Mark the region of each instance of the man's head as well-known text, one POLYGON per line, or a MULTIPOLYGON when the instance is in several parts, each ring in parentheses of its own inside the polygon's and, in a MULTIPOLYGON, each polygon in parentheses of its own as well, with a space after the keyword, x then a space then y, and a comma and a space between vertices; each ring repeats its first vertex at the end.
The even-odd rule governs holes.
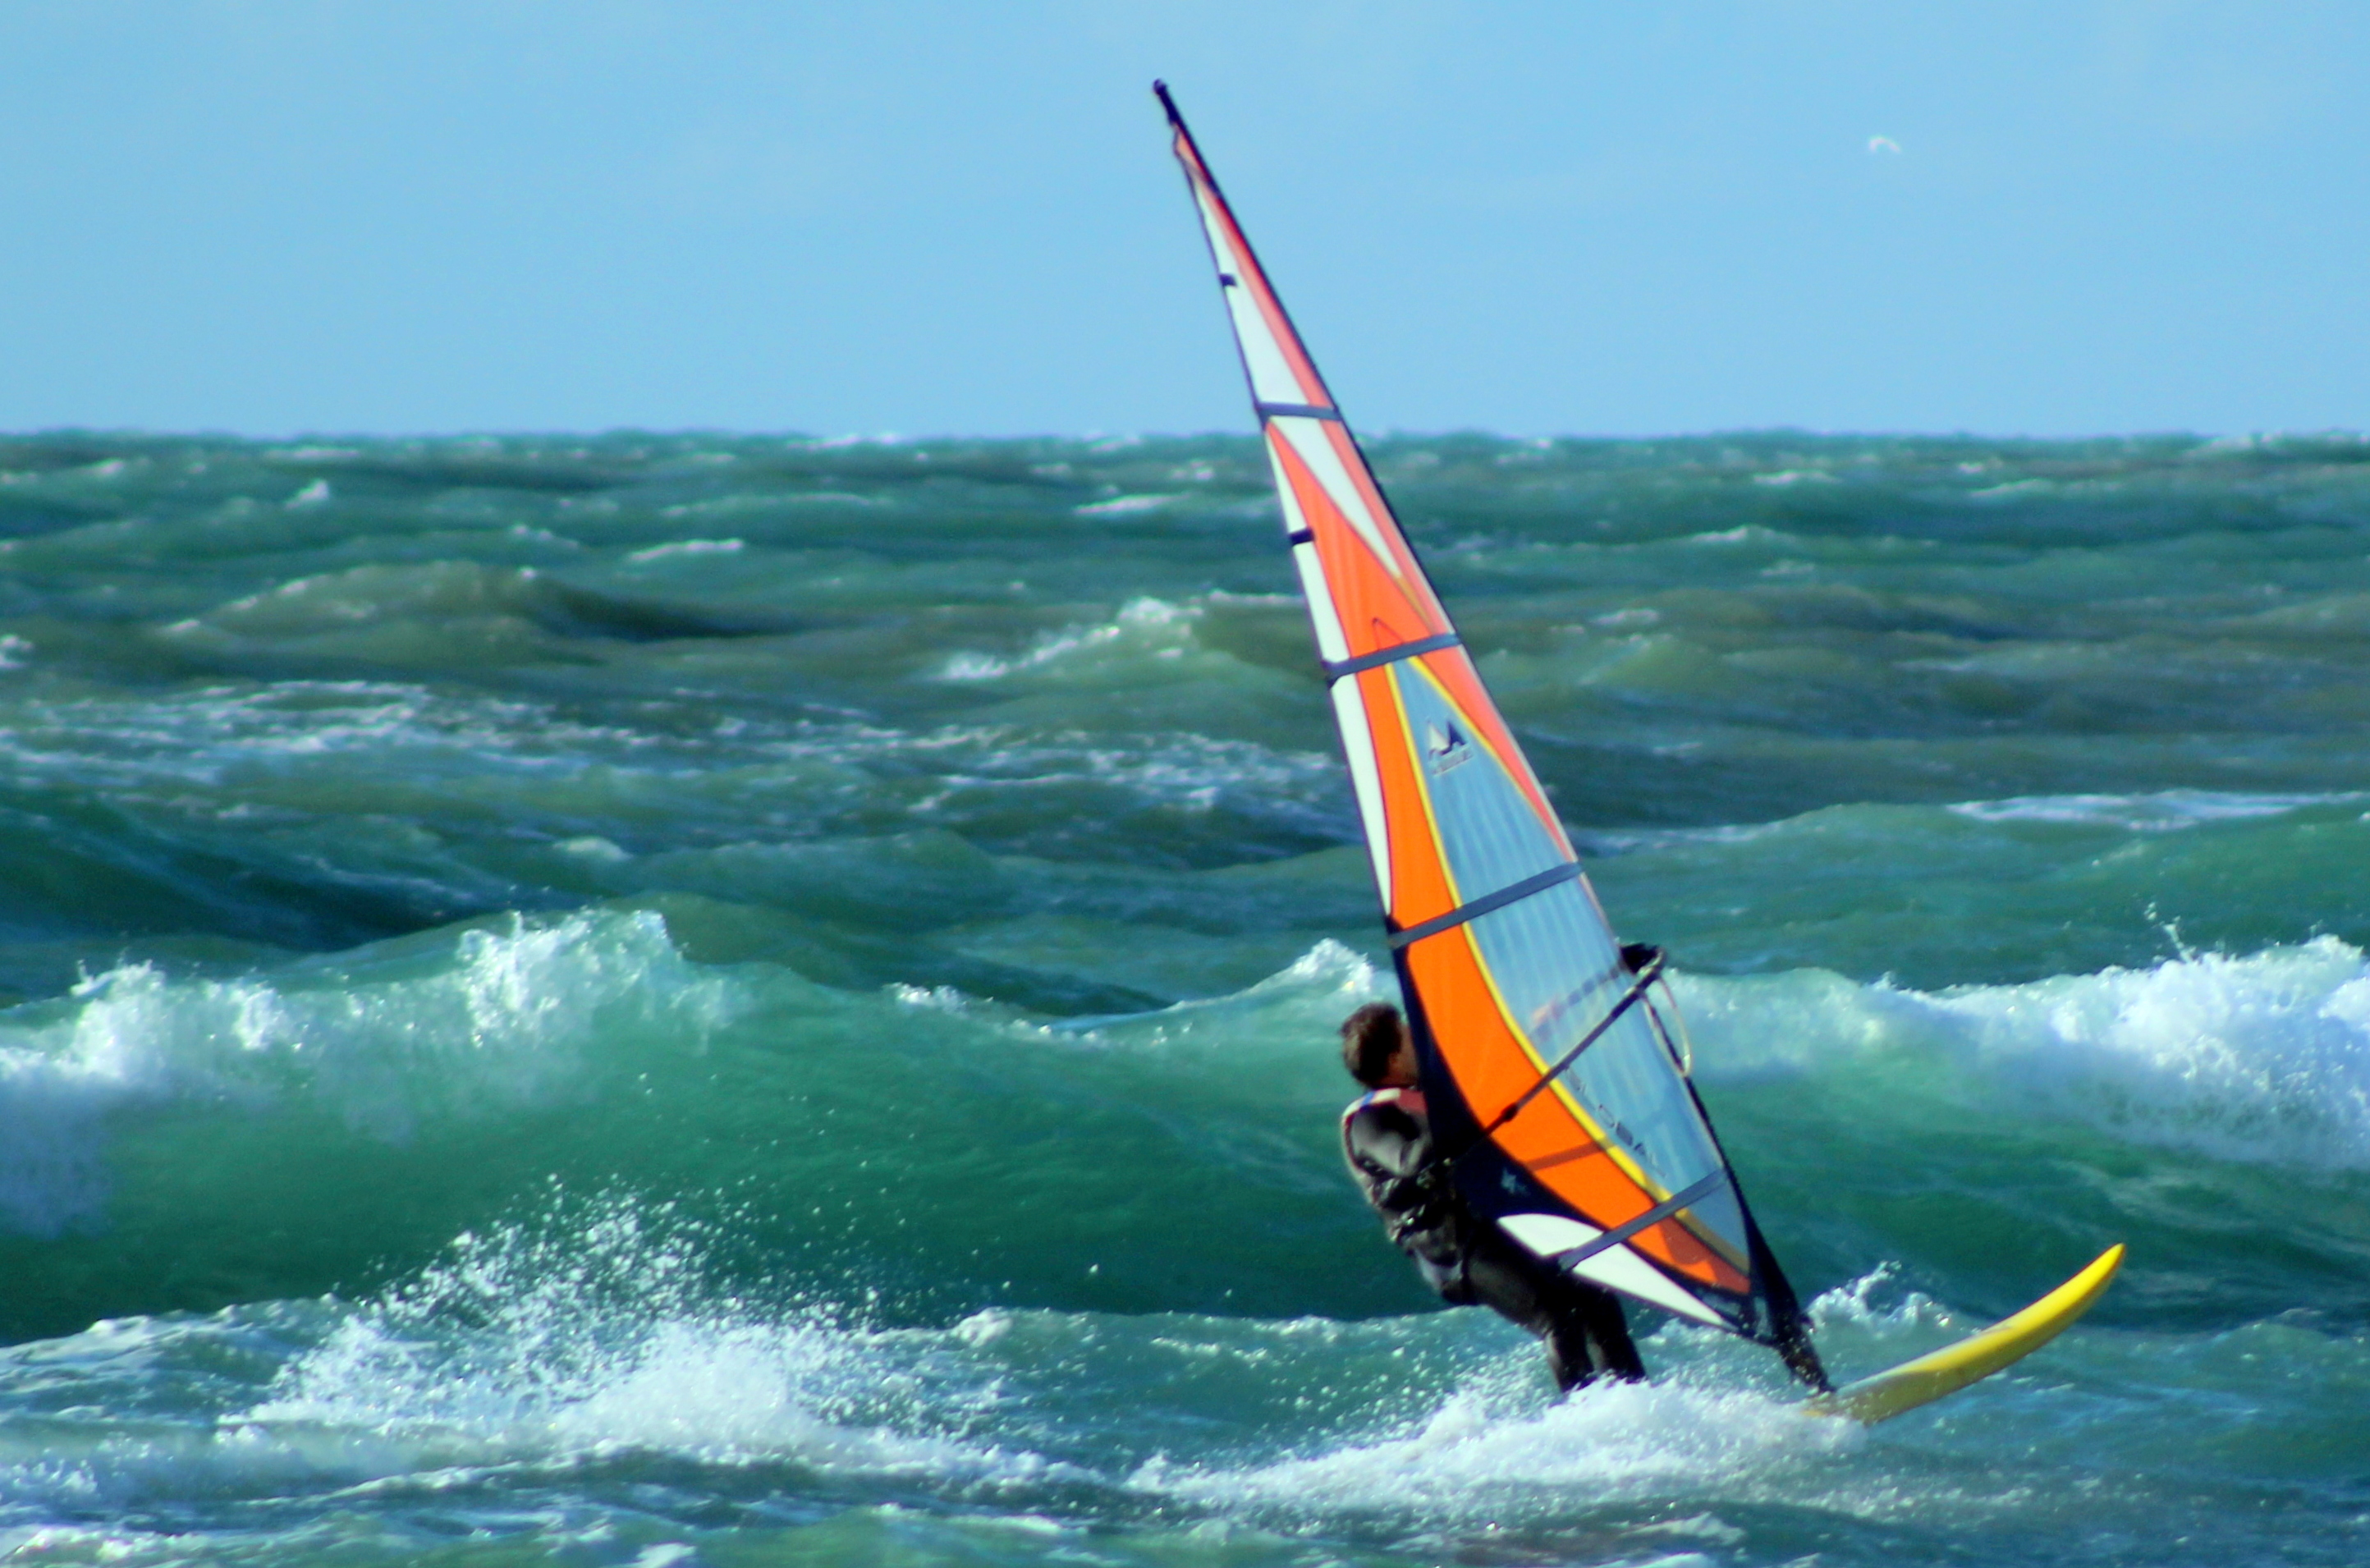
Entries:
POLYGON ((1404 1018, 1397 1007, 1380 1002, 1363 1005, 1346 1018, 1340 1027, 1344 1065, 1354 1078, 1370 1088, 1405 1088, 1416 1083, 1416 1064, 1412 1040, 1404 1018))

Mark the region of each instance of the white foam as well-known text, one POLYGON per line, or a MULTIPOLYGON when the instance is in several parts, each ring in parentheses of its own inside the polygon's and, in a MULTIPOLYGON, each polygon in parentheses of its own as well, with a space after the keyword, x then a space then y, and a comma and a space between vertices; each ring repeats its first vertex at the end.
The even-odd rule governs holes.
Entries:
MULTIPOLYGON (((2111 827, 2146 834, 2170 833, 2222 823, 2272 817, 2316 807, 2343 807, 2370 801, 2370 791, 2252 793, 2177 789, 2155 792, 2041 795, 1947 803, 1939 809, 1953 816, 1987 824, 2031 822, 2111 827)), ((1818 829, 1872 812, 1894 816, 1934 811, 1935 807, 1847 805, 1819 808, 1798 816, 1758 823, 1692 827, 1591 831, 1583 836, 1593 853, 1616 854, 1701 844, 1733 845, 1818 829)), ((1700 747, 1699 742, 1651 748, 1659 755, 1682 755, 1700 747)))
POLYGON ((2145 968, 1923 993, 1811 971, 1750 979, 1680 978, 1701 1070, 1709 1080, 1767 1072, 1885 1072, 1903 1093, 1976 1098, 1993 1116, 2023 1120, 2041 1115, 2086 1123, 2134 1141, 2231 1159, 2317 1169, 2370 1170, 2370 966, 2362 951, 2331 936, 2249 955, 2190 954, 2145 968))
POLYGON ((969 651, 956 653, 938 671, 937 679, 958 682, 999 680, 1024 671, 1037 670, 1088 650, 1110 648, 1126 641, 1136 651, 1166 657, 1179 653, 1191 642, 1191 624, 1203 613, 1198 605, 1172 604, 1150 597, 1139 597, 1124 605, 1112 621, 1088 627, 1071 628, 1039 639, 1027 651, 1009 659, 969 651))
POLYGON ((1400 1000, 1394 979, 1359 953, 1327 937, 1285 968, 1238 991, 1220 996, 1188 999, 1144 1013, 1080 1018, 1041 1027, 1041 1032, 1057 1034, 1088 1034, 1106 1039, 1128 1038, 1145 1044, 1168 1044, 1198 1032, 1217 1052, 1239 1051, 1242 1014, 1281 1010, 1294 1017, 1281 1032, 1285 1038, 1298 1039, 1313 1032, 1320 1037, 1340 1018, 1342 1009, 1375 999, 1400 1000))
POLYGON ((1080 516, 1103 516, 1130 514, 1156 510, 1189 497, 1181 495, 1155 493, 1123 495, 1101 502, 1078 506, 1074 510, 1080 516))
POLYGON ((2370 441, 2363 432, 2341 429, 2315 431, 2271 431, 2223 436, 2203 442, 2185 455, 2187 460, 2206 459, 2298 448, 2360 447, 2370 441))
MULTIPOLYGON (((1150 800, 1202 811, 1230 798, 1255 811, 1298 813, 1323 829, 1338 828, 1338 760, 1319 751, 1296 752, 1173 730, 1144 734, 1051 731, 1032 726, 954 724, 915 732, 858 721, 727 721, 704 733, 651 732, 581 722, 543 704, 431 690, 410 684, 357 681, 213 686, 155 698, 19 701, 0 734, 0 762, 19 776, 129 790, 167 782, 215 787, 257 768, 309 778, 399 774, 424 788, 451 778, 581 776, 588 763, 599 763, 604 779, 633 781, 730 767, 790 767, 794 779, 817 763, 831 770, 887 765, 929 791, 907 797, 906 811, 927 821, 957 792, 1103 784, 1137 792, 1150 800)), ((1191 651, 1195 609, 1145 599, 1128 606, 1092 639, 1058 638, 1025 657, 952 673, 995 679, 1022 664, 1054 664, 1091 642, 1133 661, 1191 651)), ((192 793, 176 801, 181 810, 207 810, 213 803, 192 793)))
POLYGON ((1688 536, 1684 542, 1695 545, 1719 546, 1722 545, 1796 543, 1795 536, 1758 524, 1746 524, 1724 530, 1705 532, 1688 536))
POLYGON ((912 816, 932 821, 951 800, 983 791, 1028 790, 1090 783, 1132 790, 1153 801, 1200 811, 1232 797, 1256 811, 1287 813, 1321 820, 1326 827, 1349 827, 1332 816, 1340 762, 1321 753, 1282 751, 1254 742, 1205 736, 1185 731, 1129 734, 1041 730, 1018 725, 949 725, 916 732, 854 722, 800 725, 793 734, 775 741, 742 739, 736 750, 783 761, 862 767, 889 763, 907 776, 929 778, 932 790, 906 805, 912 816))
POLYGON ((1720 1494, 1750 1477, 1843 1450, 1858 1441, 1856 1427, 1809 1417, 1761 1396, 1651 1383, 1597 1385, 1542 1410, 1501 1411, 1478 1389, 1460 1389, 1412 1430, 1384 1437, 1352 1441, 1302 1457, 1241 1469, 1179 1465, 1158 1458, 1138 1469, 1130 1484, 1143 1490, 1216 1506, 1292 1514, 1417 1513, 1428 1520, 1492 1517, 1509 1510, 1584 1494, 1592 1505, 1628 1497, 1720 1494))
POLYGON ((365 681, 286 681, 266 686, 216 686, 166 696, 30 701, 18 706, 0 740, 0 757, 19 775, 63 778, 118 788, 170 778, 213 785, 238 769, 355 755, 465 754, 472 769, 580 770, 588 751, 614 756, 651 747, 651 738, 620 729, 576 723, 543 705, 491 698, 444 696, 410 684, 365 681))
POLYGON ((1654 627, 1662 620, 1662 613, 1655 608, 1638 606, 1596 615, 1590 617, 1590 624, 1609 629, 1625 630, 1654 627))
POLYGON ((899 1005, 915 1009, 960 1015, 972 1009, 975 1001, 955 987, 943 985, 926 987, 901 982, 890 984, 885 992, 899 1005))
POLYGON ((745 542, 736 536, 719 539, 693 538, 669 542, 631 552, 625 559, 636 562, 646 562, 673 557, 739 553, 745 548, 745 542))
POLYGON ((2239 959, 2213 953, 2169 961, 2153 968, 1947 993, 1935 1003, 1939 1013, 1964 1025, 1974 1057, 2011 1093, 2023 1091, 2128 1136, 2237 1159, 2314 1165, 2370 1166, 2370 971, 2360 951, 2332 937, 2239 959))
POLYGON ((2148 833, 2177 831, 2215 822, 2275 816, 2311 806, 2353 803, 2370 798, 2370 792, 2243 793, 2178 789, 2150 793, 2042 795, 1954 803, 1947 808, 1951 813, 1985 822, 2034 821, 2116 826, 2148 833))
POLYGON ((172 981, 148 964, 124 966, 84 981, 63 1001, 20 1009, 0 1025, 0 1222, 17 1231, 47 1236, 96 1216, 105 1197, 104 1123, 112 1112, 169 1101, 258 1111, 289 1098, 322 1104, 364 1137, 402 1142, 422 1118, 463 1119, 570 1099, 588 1091, 587 1048, 618 1017, 667 1018, 696 1032, 721 1027, 740 1006, 727 982, 689 966, 673 949, 658 915, 592 912, 458 933, 443 962, 414 957, 382 978, 362 963, 326 985, 303 967, 280 979, 172 981))
POLYGON ((0 1438, 0 1505, 110 1515, 163 1499, 371 1495, 384 1488, 470 1487, 491 1467, 562 1466, 634 1449, 707 1462, 786 1461, 811 1471, 977 1493, 1097 1479, 1028 1448, 963 1436, 997 1409, 996 1366, 948 1353, 961 1343, 945 1332, 857 1331, 811 1309, 762 1312, 700 1283, 702 1236, 619 1200, 574 1205, 562 1196, 535 1225, 457 1238, 444 1259, 405 1286, 355 1307, 328 1299, 185 1317, 108 1320, 66 1339, 9 1349, 7 1359, 36 1365, 44 1388, 75 1389, 86 1411, 15 1412, 0 1438), (178 1399, 160 1409, 148 1382, 157 1366, 178 1367, 178 1399), (141 1380, 141 1409, 100 1413, 121 1401, 126 1367, 141 1380), (259 1395, 247 1380, 259 1360, 280 1369, 259 1395))
POLYGON ((1333 995, 1368 999, 1381 993, 1384 973, 1361 954, 1329 937, 1325 938, 1277 974, 1260 982, 1245 994, 1253 995, 1272 989, 1312 987, 1333 995))
POLYGON ((990 1376, 949 1365, 938 1350, 953 1336, 925 1332, 875 1332, 846 1327, 811 1309, 772 1315, 708 1294, 701 1285, 698 1234, 668 1235, 624 1199, 572 1208, 563 1201, 539 1225, 457 1239, 447 1259, 408 1286, 353 1311, 314 1348, 293 1358, 260 1401, 218 1424, 267 1446, 311 1445, 359 1468, 391 1475, 443 1464, 550 1460, 634 1448, 711 1460, 788 1459, 821 1471, 918 1478, 946 1485, 1008 1484, 1078 1474, 1029 1451, 963 1440, 948 1433, 995 1402, 990 1376))
POLYGON ((615 1307, 537 1300, 550 1282, 521 1282, 531 1311, 509 1311, 472 1344, 443 1343, 434 1325, 362 1312, 291 1366, 270 1397, 224 1424, 272 1441, 296 1441, 307 1429, 330 1435, 376 1434, 397 1441, 382 1464, 388 1474, 419 1468, 422 1445, 455 1450, 440 1458, 480 1464, 638 1448, 706 1459, 791 1458, 817 1470, 928 1477, 956 1483, 1043 1473, 1045 1462, 884 1423, 832 1419, 835 1410, 876 1397, 901 1378, 900 1367, 865 1335, 812 1320, 778 1323, 666 1316, 633 1324, 615 1307))
POLYGON ((662 507, 658 515, 673 520, 695 518, 761 518, 777 513, 794 513, 813 505, 885 508, 896 504, 892 498, 845 491, 822 490, 783 492, 742 491, 662 507))
POLYGON ((1808 1314, 1817 1327, 1847 1326, 1893 1332, 1933 1320, 1939 1309, 1929 1297, 1915 1291, 1901 1293, 1901 1299, 1890 1308, 1878 1306, 1878 1297, 1897 1293, 1900 1269, 1888 1260, 1858 1277, 1819 1294, 1808 1305, 1808 1314))

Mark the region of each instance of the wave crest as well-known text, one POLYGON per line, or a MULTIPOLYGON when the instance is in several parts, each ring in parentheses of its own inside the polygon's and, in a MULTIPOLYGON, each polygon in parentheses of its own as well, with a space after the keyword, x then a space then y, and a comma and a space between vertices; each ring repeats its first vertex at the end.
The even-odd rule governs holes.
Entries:
POLYGON ((737 1009, 731 991, 682 959, 656 913, 592 912, 540 922, 514 916, 502 925, 385 945, 338 962, 299 965, 270 978, 182 981, 144 963, 88 977, 60 1001, 22 1009, 0 1026, 0 1217, 17 1231, 50 1236, 95 1218, 108 1190, 101 1160, 107 1119, 121 1112, 175 1104, 262 1108, 298 1101, 327 1112, 372 1139, 403 1143, 421 1120, 475 1118, 584 1094, 588 1047, 601 1029, 625 1015, 678 1017, 699 1032, 721 1026, 737 1009))
POLYGON ((1755 979, 1688 978, 1681 984, 1708 1078, 1739 1079, 1776 1074, 1878 1073, 1913 1096, 1974 1095, 2002 1115, 2042 1114, 2087 1123, 2123 1138, 2236 1160, 2349 1170, 2370 1169, 2370 964, 2361 951, 2332 936, 2244 956, 2192 953, 2143 969, 2119 968, 2008 986, 1966 986, 1927 994, 1811 971, 1755 979))

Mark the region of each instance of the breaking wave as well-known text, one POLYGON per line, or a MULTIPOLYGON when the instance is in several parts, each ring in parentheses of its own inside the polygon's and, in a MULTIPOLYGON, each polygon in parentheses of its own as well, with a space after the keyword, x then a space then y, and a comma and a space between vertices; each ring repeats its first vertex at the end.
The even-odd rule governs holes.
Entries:
POLYGON ((1717 1082, 1776 1070, 1826 1074, 1873 1068, 1914 1096, 1974 1096, 2003 1122, 2039 1114, 2085 1123, 2124 1139, 2227 1159, 2314 1168, 2370 1169, 2370 961, 2350 943, 2326 937, 2249 955, 2191 954, 2154 965, 2008 986, 1969 986, 1926 993, 1809 972, 1739 981, 1694 976, 1681 982, 1707 1078, 1717 1082))

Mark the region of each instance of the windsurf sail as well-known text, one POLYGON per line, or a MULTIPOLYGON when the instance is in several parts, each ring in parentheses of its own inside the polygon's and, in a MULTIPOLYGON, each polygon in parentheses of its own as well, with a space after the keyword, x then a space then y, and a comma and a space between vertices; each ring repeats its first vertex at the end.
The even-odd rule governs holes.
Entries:
POLYGON ((1658 957, 1632 971, 1540 783, 1487 691, 1330 394, 1163 85, 1156 85, 1214 260, 1268 453, 1360 813, 1438 1142, 1458 1152, 1455 1178, 1466 1203, 1536 1254, 1577 1275, 1679 1316, 1775 1346, 1804 1380, 1824 1387, 1793 1292, 1766 1246, 1648 989, 1658 957))

